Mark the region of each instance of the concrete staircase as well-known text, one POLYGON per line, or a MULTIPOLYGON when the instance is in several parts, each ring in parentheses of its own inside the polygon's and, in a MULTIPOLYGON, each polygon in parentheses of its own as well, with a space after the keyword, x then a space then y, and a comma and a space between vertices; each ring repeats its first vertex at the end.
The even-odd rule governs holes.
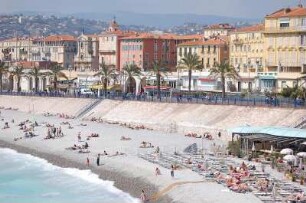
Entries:
POLYGON ((102 102, 102 99, 95 99, 93 102, 86 106, 82 109, 77 112, 76 117, 76 118, 80 118, 82 117, 92 110, 98 105, 102 102))

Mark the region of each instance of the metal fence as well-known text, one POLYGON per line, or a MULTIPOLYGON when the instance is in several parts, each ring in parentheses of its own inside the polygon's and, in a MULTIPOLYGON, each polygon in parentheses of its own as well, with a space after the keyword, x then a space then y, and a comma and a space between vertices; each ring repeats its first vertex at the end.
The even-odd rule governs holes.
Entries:
POLYGON ((67 94, 56 92, 36 92, 38 93, 30 92, 0 92, 0 95, 21 96, 49 97, 74 98, 86 98, 99 99, 124 100, 135 101, 152 102, 175 103, 191 103, 195 104, 218 105, 228 105, 247 106, 262 107, 285 108, 306 108, 305 102, 304 100, 287 98, 268 98, 262 97, 248 98, 236 96, 231 96, 224 98, 218 95, 208 97, 199 95, 186 95, 178 93, 174 95, 167 94, 163 94, 159 97, 155 95, 151 95, 145 94, 136 95, 131 93, 109 93, 105 95, 98 96, 97 94, 90 94, 84 95, 76 93, 74 94, 67 94))

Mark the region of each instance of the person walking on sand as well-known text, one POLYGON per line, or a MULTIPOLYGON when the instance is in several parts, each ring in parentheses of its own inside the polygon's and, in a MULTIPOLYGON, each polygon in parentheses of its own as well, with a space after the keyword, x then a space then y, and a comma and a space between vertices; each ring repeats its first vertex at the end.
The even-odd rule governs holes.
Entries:
POLYGON ((81 132, 79 132, 78 135, 78 142, 81 142, 81 132))
POLYGON ((161 175, 160 169, 157 167, 156 166, 155 173, 156 176, 161 175))
POLYGON ((89 167, 90 162, 88 156, 86 161, 87 163, 87 167, 89 167))
POLYGON ((148 199, 143 189, 142 192, 140 196, 140 199, 142 203, 144 203, 148 202, 148 199))
POLYGON ((171 165, 171 177, 174 178, 174 167, 175 166, 171 165))
POLYGON ((98 167, 99 165, 100 167, 100 154, 98 154, 96 162, 98 167))

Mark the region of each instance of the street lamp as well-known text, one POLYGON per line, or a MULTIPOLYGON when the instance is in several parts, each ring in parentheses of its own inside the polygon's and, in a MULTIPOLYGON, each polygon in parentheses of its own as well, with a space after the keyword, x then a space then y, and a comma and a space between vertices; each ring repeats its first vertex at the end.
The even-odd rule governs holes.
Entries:
POLYGON ((251 81, 250 77, 250 73, 251 61, 252 60, 248 59, 248 103, 249 105, 250 96, 251 86, 251 82, 249 81, 251 81))
POLYGON ((69 90, 69 94, 71 94, 71 78, 72 66, 70 65, 68 66, 69 76, 68 84, 69 90))

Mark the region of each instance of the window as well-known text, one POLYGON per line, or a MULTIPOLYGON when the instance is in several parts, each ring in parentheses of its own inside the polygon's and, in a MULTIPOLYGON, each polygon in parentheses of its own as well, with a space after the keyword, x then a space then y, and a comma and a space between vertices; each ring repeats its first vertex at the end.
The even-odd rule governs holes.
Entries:
POLYGON ((282 89, 283 88, 287 87, 286 82, 287 81, 282 81, 281 84, 282 89))
POLYGON ((300 37, 301 41, 301 45, 304 46, 306 45, 306 35, 301 35, 300 37))
POLYGON ((210 53, 210 46, 208 46, 208 53, 210 53))
POLYGON ((279 26, 281 29, 284 28, 288 28, 289 26, 290 19, 288 18, 280 18, 280 22, 279 26))

